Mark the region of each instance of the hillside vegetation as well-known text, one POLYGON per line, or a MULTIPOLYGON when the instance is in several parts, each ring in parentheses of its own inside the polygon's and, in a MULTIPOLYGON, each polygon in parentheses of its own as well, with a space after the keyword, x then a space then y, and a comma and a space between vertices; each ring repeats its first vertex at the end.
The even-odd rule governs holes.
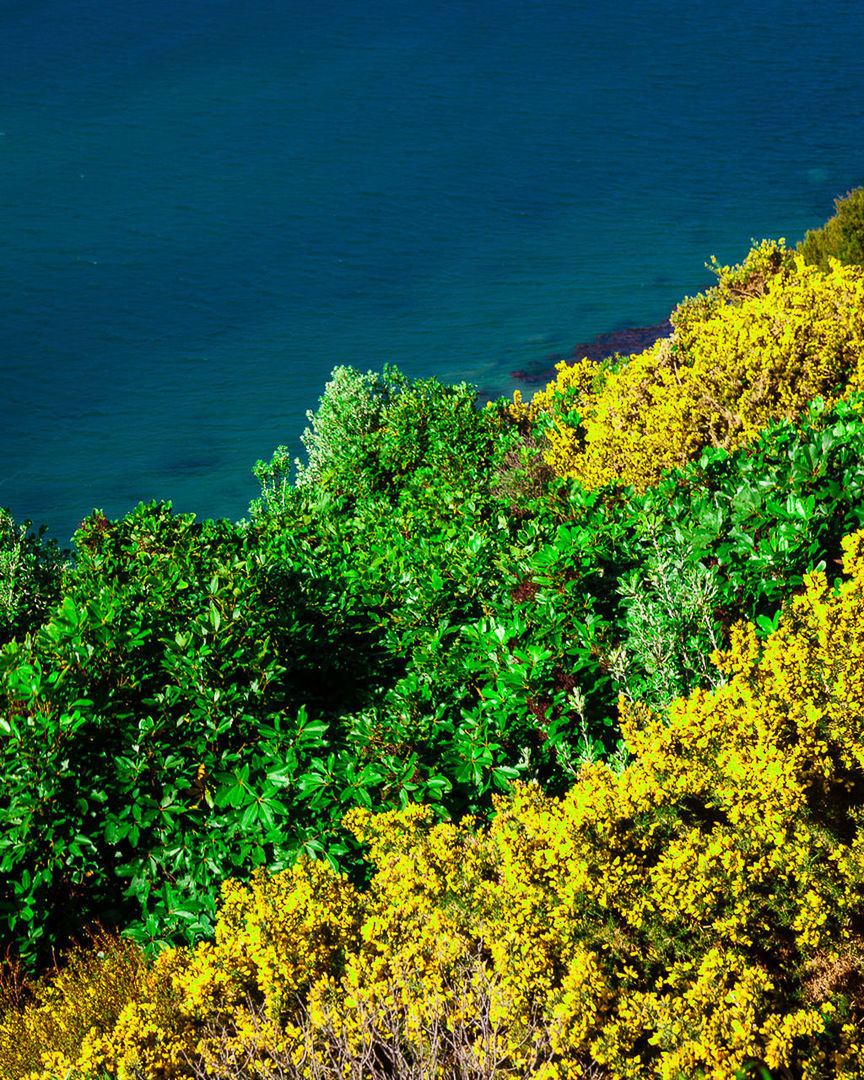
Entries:
POLYGON ((245 522, 198 521, 155 502, 112 522, 97 510, 77 530, 74 556, 0 517, 0 904, 0 1079, 5 1080, 197 1080, 201 1078, 597 1078, 862 1077, 864 1066, 864 268, 852 258, 860 195, 851 192, 828 224, 790 252, 782 242, 757 244, 738 267, 717 267, 717 286, 675 309, 672 336, 638 355, 567 366, 531 403, 499 401, 479 410, 472 387, 336 367, 304 437, 306 460, 295 468, 284 446, 254 468, 262 489, 245 522))

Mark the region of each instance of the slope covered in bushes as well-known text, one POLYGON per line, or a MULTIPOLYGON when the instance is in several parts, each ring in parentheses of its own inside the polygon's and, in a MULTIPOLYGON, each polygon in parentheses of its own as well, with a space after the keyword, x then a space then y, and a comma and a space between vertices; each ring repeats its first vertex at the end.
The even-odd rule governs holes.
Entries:
MULTIPOLYGON (((429 385, 422 392, 459 398, 475 445, 451 466, 419 464, 403 476, 369 471, 370 495, 338 495, 320 487, 281 491, 281 505, 241 527, 224 522, 198 524, 161 506, 141 507, 117 523, 94 514, 77 534, 77 560, 64 571, 63 600, 35 631, 0 651, 0 766, 5 782, 0 798, 0 912, 6 940, 35 961, 98 917, 147 939, 208 934, 215 914, 215 881, 262 864, 280 870, 302 851, 359 868, 357 843, 340 823, 350 806, 396 807, 422 801, 443 817, 491 809, 491 794, 514 779, 535 780, 553 794, 567 790, 583 761, 619 753, 618 693, 661 707, 697 686, 714 687, 720 677, 707 659, 741 615, 769 630, 782 602, 815 565, 836 576, 840 536, 863 524, 864 424, 858 402, 813 408, 802 427, 777 426, 743 452, 712 451, 647 492, 585 492, 575 484, 554 482, 545 496, 513 505, 512 480, 495 465, 513 438, 498 409, 473 410, 473 394, 429 385)), ((471 446, 452 439, 449 426, 436 445, 471 446)))
MULTIPOLYGON (((750 1062, 802 1077, 858 1077, 864 1069, 861 1023, 864 1018, 864 782, 864 530, 844 540, 846 580, 835 596, 820 570, 807 575, 804 593, 791 601, 778 629, 760 646, 753 625, 738 624, 728 653, 716 658, 728 681, 721 688, 676 700, 663 717, 641 706, 625 709, 623 730, 634 759, 620 773, 599 762, 585 767, 568 795, 551 799, 536 785, 519 785, 496 802, 496 815, 487 828, 468 816, 458 824, 435 824, 430 809, 415 805, 385 814, 353 809, 346 824, 369 849, 371 884, 361 890, 324 863, 303 858, 277 876, 257 871, 249 885, 225 883, 215 942, 192 949, 164 950, 146 971, 140 968, 108 1025, 91 1027, 69 1053, 46 1054, 46 1078, 104 1067, 117 1076, 184 1077, 255 1075, 304 1076, 298 1061, 311 1052, 335 1077, 348 1060, 377 1062, 367 1075, 388 1076, 387 1061, 433 1064, 428 1076, 502 1075, 726 1078, 750 1062)), ((61 1012, 76 1011, 64 998, 45 993, 23 1020, 6 1020, 6 1045, 33 1049, 61 1012)))

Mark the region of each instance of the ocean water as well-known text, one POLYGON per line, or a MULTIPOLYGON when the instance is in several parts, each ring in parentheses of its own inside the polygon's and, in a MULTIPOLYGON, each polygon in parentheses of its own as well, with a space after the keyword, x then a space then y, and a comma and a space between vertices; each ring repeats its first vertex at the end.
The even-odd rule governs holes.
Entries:
POLYGON ((785 236, 792 244, 831 214, 833 198, 864 181, 864 9, 853 0, 680 3, 669 0, 495 0, 302 0, 0 0, 0 276, 4 301, 0 339, 0 503, 67 542, 78 522, 95 507, 118 516, 142 500, 166 498, 180 511, 241 519, 257 490, 250 467, 282 443, 300 451, 299 436, 334 364, 376 369, 393 362, 409 374, 475 382, 489 395, 509 394, 520 384, 509 375, 612 329, 661 321, 677 301, 710 283, 705 260, 738 261, 754 238, 785 236))

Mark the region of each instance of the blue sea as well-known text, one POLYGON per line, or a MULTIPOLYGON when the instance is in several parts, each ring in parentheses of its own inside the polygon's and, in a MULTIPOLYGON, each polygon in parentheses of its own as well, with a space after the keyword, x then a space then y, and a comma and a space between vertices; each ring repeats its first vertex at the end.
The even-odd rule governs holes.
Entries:
POLYGON ((11 0, 0 0, 0 455, 0 502, 18 519, 44 523, 63 544, 93 507, 120 516, 142 500, 169 498, 177 511, 240 519, 257 492, 250 467, 282 443, 301 453, 300 434, 335 364, 374 370, 392 362, 409 374, 471 381, 493 397, 521 386, 509 373, 537 366, 600 333, 662 321, 677 301, 711 283, 706 260, 738 261, 754 239, 785 236, 792 244, 830 215, 834 198, 864 181, 864 11, 857 0, 729 0, 721 5, 653 0, 425 0, 11 0))

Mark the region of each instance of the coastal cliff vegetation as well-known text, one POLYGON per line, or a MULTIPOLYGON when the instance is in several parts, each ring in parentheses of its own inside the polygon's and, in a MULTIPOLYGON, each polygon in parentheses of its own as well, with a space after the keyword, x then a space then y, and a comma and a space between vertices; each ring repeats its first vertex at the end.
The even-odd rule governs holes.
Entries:
POLYGON ((757 243, 738 266, 716 267, 717 285, 675 308, 671 335, 639 354, 565 365, 532 400, 479 404, 473 387, 336 367, 304 434, 304 462, 282 447, 253 469, 262 489, 243 522, 198 521, 162 503, 143 504, 116 521, 95 510, 78 528, 71 554, 0 513, 0 1079, 5 1080, 236 1080, 531 1077, 537 1080, 766 1077, 815 1080, 864 1076, 864 188, 837 202, 835 217, 791 251, 782 241, 757 243))

